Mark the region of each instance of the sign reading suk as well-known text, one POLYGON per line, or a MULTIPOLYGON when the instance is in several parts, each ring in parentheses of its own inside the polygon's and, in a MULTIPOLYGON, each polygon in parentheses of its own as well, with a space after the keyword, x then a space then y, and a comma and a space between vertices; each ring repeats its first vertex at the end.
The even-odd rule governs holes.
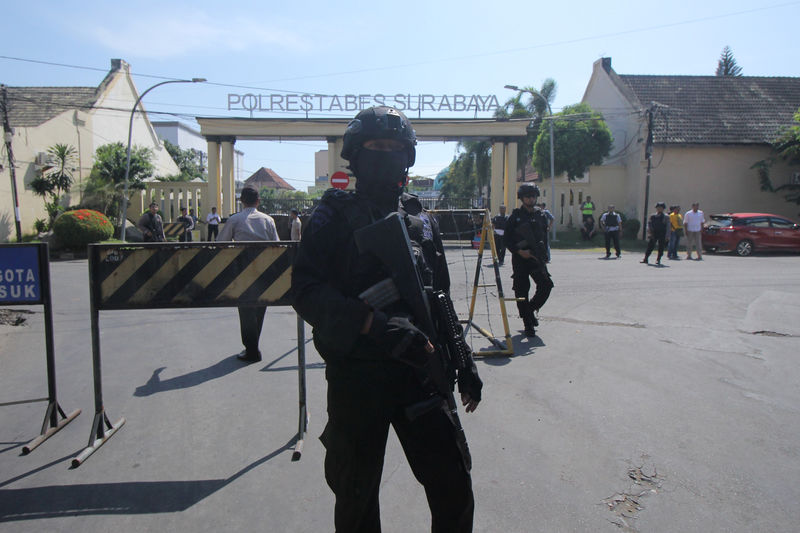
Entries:
POLYGON ((496 95, 469 95, 396 94, 392 95, 376 94, 319 95, 315 94, 240 94, 228 93, 228 110, 243 110, 251 113, 256 112, 329 112, 337 111, 346 112, 358 111, 374 106, 386 105, 405 112, 492 112, 500 107, 496 95))

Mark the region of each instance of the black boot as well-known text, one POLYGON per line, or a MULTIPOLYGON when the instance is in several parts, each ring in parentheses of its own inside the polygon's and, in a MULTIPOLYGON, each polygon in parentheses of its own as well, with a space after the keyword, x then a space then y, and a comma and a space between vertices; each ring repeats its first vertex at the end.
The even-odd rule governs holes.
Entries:
POLYGON ((532 337, 536 336, 533 320, 536 319, 533 317, 523 317, 524 329, 524 334, 528 337, 532 337))

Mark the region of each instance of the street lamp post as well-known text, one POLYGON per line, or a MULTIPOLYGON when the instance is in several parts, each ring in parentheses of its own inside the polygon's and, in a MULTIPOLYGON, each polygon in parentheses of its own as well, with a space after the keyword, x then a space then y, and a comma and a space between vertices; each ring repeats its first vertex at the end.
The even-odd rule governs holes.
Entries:
POLYGON ((160 86, 173 83, 198 83, 208 81, 204 78, 194 78, 187 80, 169 80, 158 83, 150 87, 139 96, 133 106, 131 111, 129 123, 129 128, 127 144, 126 166, 124 180, 124 189, 121 212, 121 230, 120 239, 125 242, 126 234, 126 219, 128 198, 129 178, 131 155, 132 131, 133 122, 136 110, 144 96, 152 90, 160 86))
POLYGON ((547 107, 548 112, 550 149, 550 166, 551 188, 551 201, 550 199, 552 213, 554 218, 553 222, 551 242, 557 242, 556 233, 556 205, 554 181, 554 145, 553 122, 554 119, 549 101, 537 91, 533 89, 521 89, 517 86, 511 85, 505 85, 504 88, 520 92, 526 92, 530 94, 535 98, 537 97, 544 101, 547 107))

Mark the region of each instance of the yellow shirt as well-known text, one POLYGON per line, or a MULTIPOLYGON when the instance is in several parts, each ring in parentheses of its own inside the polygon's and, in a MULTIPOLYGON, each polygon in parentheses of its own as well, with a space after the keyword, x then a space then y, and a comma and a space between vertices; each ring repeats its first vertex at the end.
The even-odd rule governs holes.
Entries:
POLYGON ((671 227, 673 231, 683 228, 683 216, 679 213, 672 213, 669 215, 670 219, 671 227))

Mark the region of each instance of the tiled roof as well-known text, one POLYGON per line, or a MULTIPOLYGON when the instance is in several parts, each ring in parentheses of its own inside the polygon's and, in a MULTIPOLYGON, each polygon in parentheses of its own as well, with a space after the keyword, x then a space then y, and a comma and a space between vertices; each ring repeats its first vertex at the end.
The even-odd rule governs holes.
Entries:
POLYGON ((98 96, 98 87, 7 87, 7 93, 9 121, 11 127, 35 127, 68 110, 79 108, 85 110, 90 110, 95 103, 98 96))
POLYGON ((653 101, 665 106, 654 120, 654 142, 659 143, 718 144, 762 144, 774 141, 782 129, 793 124, 793 115, 800 107, 800 78, 790 77, 740 77, 619 75, 620 79, 629 87, 643 108, 648 108, 653 101))
POLYGON ((245 186, 252 186, 259 190, 262 188, 296 190, 271 169, 262 167, 257 171, 245 180, 245 186))

